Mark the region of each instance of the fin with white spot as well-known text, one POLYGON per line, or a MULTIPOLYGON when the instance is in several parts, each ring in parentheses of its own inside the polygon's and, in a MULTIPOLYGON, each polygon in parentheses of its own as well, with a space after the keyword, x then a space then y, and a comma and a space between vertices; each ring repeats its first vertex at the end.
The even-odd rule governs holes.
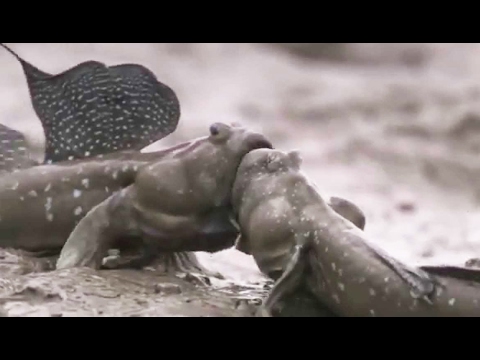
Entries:
POLYGON ((410 291, 412 296, 426 301, 430 303, 431 298, 435 295, 437 289, 440 284, 427 272, 421 268, 409 266, 395 259, 382 250, 369 244, 368 246, 378 259, 379 259, 392 270, 405 282, 410 286, 410 291))
POLYGON ((28 168, 37 164, 34 160, 30 159, 29 153, 25 136, 21 133, 2 124, 0 124, 0 173, 5 172, 11 172, 22 169, 28 168))
POLYGON ((27 80, 32 105, 43 127, 45 136, 45 163, 56 162, 71 159, 81 159, 128 149, 139 150, 163 138, 173 132, 177 127, 180 115, 180 106, 177 96, 171 88, 157 80, 156 76, 146 67, 136 64, 124 64, 111 66, 95 61, 83 62, 59 74, 49 74, 40 70, 23 59, 4 44, 0 44, 20 62, 27 80))
POLYGON ((268 296, 260 307, 258 315, 264 317, 269 317, 273 316, 273 311, 285 296, 295 290, 301 283, 304 277, 308 262, 306 259, 307 252, 312 247, 310 242, 311 238, 310 233, 306 236, 302 234, 296 234, 296 245, 292 256, 281 276, 276 281, 268 296))

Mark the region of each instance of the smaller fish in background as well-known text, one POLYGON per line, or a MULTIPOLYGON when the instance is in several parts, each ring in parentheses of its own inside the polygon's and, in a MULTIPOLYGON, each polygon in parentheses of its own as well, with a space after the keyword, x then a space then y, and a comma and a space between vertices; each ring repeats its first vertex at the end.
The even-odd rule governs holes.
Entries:
POLYGON ((146 67, 136 64, 125 64, 109 66, 97 61, 89 61, 81 63, 59 74, 50 74, 42 71, 26 61, 4 44, 0 44, 19 61, 25 74, 33 107, 43 127, 46 140, 44 164, 67 160, 88 158, 94 156, 128 149, 139 150, 161 139, 176 130, 180 115, 180 106, 177 96, 171 88, 157 80, 156 76, 146 67))

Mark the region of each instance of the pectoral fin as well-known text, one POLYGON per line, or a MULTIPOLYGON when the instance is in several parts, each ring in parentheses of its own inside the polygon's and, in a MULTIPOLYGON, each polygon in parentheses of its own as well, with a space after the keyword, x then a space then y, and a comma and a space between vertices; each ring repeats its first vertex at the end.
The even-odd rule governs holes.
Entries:
POLYGON ((301 239, 297 241, 298 245, 296 245, 292 257, 280 278, 276 282, 265 301, 261 306, 258 313, 258 316, 265 317, 273 317, 273 310, 280 301, 289 293, 295 290, 295 289, 301 282, 307 266, 307 263, 305 255, 309 246, 305 237, 300 235, 301 239))
POLYGON ((421 268, 413 267, 404 264, 390 256, 381 250, 370 246, 372 252, 386 265, 392 270, 405 282, 411 287, 411 295, 415 298, 423 299, 429 303, 431 303, 431 299, 435 294, 437 289, 440 284, 425 271, 421 268))

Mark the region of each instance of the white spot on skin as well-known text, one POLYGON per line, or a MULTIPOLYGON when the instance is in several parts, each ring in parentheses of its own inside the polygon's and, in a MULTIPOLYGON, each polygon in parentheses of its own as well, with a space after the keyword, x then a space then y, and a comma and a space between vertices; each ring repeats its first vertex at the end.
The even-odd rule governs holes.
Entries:
POLYGON ((24 197, 22 195, 20 198, 21 201, 24 201, 24 197))
POLYGON ((369 289, 369 293, 371 296, 375 296, 376 294, 375 290, 373 289, 369 289))
POLYGON ((114 171, 112 175, 113 179, 117 179, 118 173, 116 170, 115 173, 114 171))
POLYGON ((47 221, 52 222, 54 218, 53 214, 49 213, 48 212, 46 216, 47 220, 47 221))
POLYGON ((77 189, 74 189, 73 193, 73 197, 76 198, 80 197, 82 193, 82 191, 77 189))
POLYGON ((90 152, 88 151, 85 152, 85 157, 86 157, 90 156, 90 152))
POLYGON ((345 285, 342 283, 338 283, 338 286, 341 291, 345 291, 345 285))
POLYGON ((375 316, 375 311, 372 309, 370 309, 370 312, 371 316, 375 316))
POLYGON ((35 190, 31 190, 28 194, 32 197, 37 197, 37 192, 35 190))
POLYGON ((47 192, 51 189, 52 185, 50 182, 45 188, 44 191, 47 192))
POLYGON ((52 205, 52 200, 54 200, 50 197, 49 197, 46 199, 45 208, 47 212, 51 209, 52 205))
POLYGON ((74 213, 74 215, 78 216, 78 215, 82 214, 82 207, 78 206, 80 207, 75 208, 74 213))
POLYGON ((389 277, 385 277, 384 280, 385 283, 388 283, 389 281, 389 277))
POLYGON ((331 263, 332 270, 335 271, 336 269, 336 264, 335 263, 331 263))
POLYGON ((455 298, 451 298, 448 302, 448 303, 450 306, 454 306, 454 305, 456 301, 456 299, 455 298))
POLYGON ((12 187, 11 189, 13 190, 17 190, 19 186, 19 182, 16 182, 12 187))
POLYGON ((409 309, 413 311, 417 308, 419 303, 418 299, 414 299, 412 303, 409 307, 409 309))
POLYGON ((90 179, 86 178, 82 180, 82 185, 86 188, 90 187, 89 186, 89 180, 90 179))
POLYGON ((340 304, 340 299, 338 295, 336 294, 332 294, 332 298, 334 299, 337 304, 340 304))

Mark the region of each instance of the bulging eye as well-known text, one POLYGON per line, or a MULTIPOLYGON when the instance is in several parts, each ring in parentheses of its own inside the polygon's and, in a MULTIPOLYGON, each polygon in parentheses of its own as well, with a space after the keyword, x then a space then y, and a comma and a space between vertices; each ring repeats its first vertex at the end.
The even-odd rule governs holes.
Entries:
POLYGON ((217 122, 212 124, 211 124, 209 129, 210 133, 210 137, 212 141, 219 143, 225 142, 229 139, 231 134, 231 130, 230 126, 226 125, 225 123, 217 122))
POLYGON ((216 124, 214 124, 210 126, 210 132, 212 136, 214 136, 218 135, 220 131, 218 125, 216 124))

